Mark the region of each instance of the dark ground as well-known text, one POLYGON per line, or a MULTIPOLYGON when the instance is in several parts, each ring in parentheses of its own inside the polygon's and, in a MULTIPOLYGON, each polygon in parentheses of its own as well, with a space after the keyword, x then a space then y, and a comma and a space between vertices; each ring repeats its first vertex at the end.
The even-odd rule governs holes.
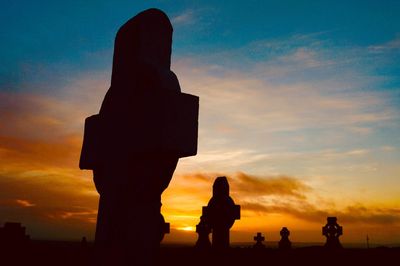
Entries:
MULTIPOLYGON (((232 248, 224 253, 208 252, 200 252, 192 247, 184 246, 163 245, 160 251, 160 265, 172 265, 176 266, 187 265, 205 265, 209 266, 218 265, 236 266, 269 265, 350 265, 376 265, 380 266, 387 265, 400 265, 400 248, 385 248, 385 247, 366 249, 344 249, 336 251, 329 251, 320 246, 297 248, 285 252, 277 249, 265 248, 267 249, 239 248, 232 248)), ((65 265, 84 266, 92 265, 93 247, 90 243, 86 246, 82 246, 79 242, 32 241, 25 247, 12 248, 10 247, 0 249, 0 265, 41 265, 45 266, 56 265, 64 266, 65 265)))

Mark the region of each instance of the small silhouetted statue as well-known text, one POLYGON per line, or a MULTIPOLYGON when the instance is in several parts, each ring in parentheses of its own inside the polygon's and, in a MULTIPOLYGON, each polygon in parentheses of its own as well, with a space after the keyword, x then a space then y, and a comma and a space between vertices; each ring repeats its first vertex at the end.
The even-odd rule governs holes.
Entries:
POLYGON ((150 9, 140 13, 125 23, 118 31, 115 41, 111 85, 103 101, 99 114, 87 118, 85 122, 85 130, 80 162, 80 169, 93 169, 95 187, 100 195, 99 209, 96 229, 95 242, 99 264, 112 265, 153 265, 163 234, 167 231, 161 213, 161 195, 168 186, 180 157, 196 155, 197 148, 198 97, 182 93, 176 75, 170 70, 172 38, 173 28, 166 14, 157 9, 150 9))
POLYGON ((289 239, 290 232, 287 227, 282 227, 281 232, 280 230, 281 239, 278 244, 280 250, 285 250, 291 249, 291 241, 289 239))
POLYGON ((322 234, 326 237, 326 241, 325 246, 326 247, 330 249, 338 249, 342 248, 342 246, 339 240, 339 237, 343 234, 343 230, 342 226, 339 226, 337 222, 337 218, 335 217, 327 217, 327 224, 323 227, 322 228, 322 234))
POLYGON ((198 239, 195 245, 196 248, 202 250, 206 250, 210 248, 211 248, 211 243, 209 239, 209 234, 211 233, 211 229, 209 225, 206 221, 204 216, 200 216, 200 221, 198 225, 196 225, 196 232, 198 235, 198 239))
POLYGON ((84 237, 82 237, 81 242, 81 248, 87 248, 88 244, 87 239, 84 235, 84 237))
POLYGON ((233 224, 236 219, 240 219, 240 206, 235 204, 233 200, 229 195, 229 185, 226 177, 224 176, 216 179, 213 185, 213 195, 208 204, 209 205, 203 208, 203 214, 205 221, 210 227, 212 231, 212 247, 216 249, 222 249, 229 248, 229 231, 233 224))
POLYGON ((253 239, 257 242, 252 246, 255 248, 265 248, 265 245, 262 243, 265 239, 265 237, 261 235, 263 234, 261 232, 257 232, 257 234, 253 239))

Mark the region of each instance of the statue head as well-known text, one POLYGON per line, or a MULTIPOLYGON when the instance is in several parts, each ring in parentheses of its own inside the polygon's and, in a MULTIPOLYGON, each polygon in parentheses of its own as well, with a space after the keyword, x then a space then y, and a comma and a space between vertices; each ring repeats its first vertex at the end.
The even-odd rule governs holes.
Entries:
POLYGON ((223 197, 229 197, 229 184, 226 177, 224 176, 220 177, 217 177, 213 185, 213 197, 218 197, 216 198, 223 197))
POLYGON ((119 30, 116 36, 114 48, 112 79, 112 84, 126 84, 136 71, 146 64, 156 68, 170 69, 171 57, 172 37, 173 29, 169 19, 165 13, 158 9, 153 8, 144 11, 138 14, 126 22, 119 30))

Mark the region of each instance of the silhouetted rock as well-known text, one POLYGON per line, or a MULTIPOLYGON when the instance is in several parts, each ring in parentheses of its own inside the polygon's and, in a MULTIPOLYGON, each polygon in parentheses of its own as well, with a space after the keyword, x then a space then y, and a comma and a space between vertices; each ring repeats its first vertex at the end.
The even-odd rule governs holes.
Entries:
POLYGON ((281 240, 279 242, 279 249, 285 250, 290 249, 291 249, 291 241, 289 239, 290 231, 286 228, 288 227, 283 227, 280 232, 281 238, 281 240))
POLYGON ((335 217, 327 217, 327 224, 323 227, 322 228, 322 234, 327 237, 326 241, 325 246, 326 247, 330 249, 337 249, 342 248, 342 246, 339 240, 339 238, 343 233, 342 225, 341 227, 337 223, 337 218, 335 217))
POLYGON ((256 248, 265 248, 265 245, 262 243, 265 239, 265 237, 261 235, 263 234, 261 232, 257 232, 257 235, 253 237, 256 242, 253 247, 256 248))
POLYGON ((23 246, 29 243, 30 239, 30 236, 25 233, 26 232, 26 228, 22 226, 21 227, 21 223, 13 222, 6 222, 3 227, 0 227, 0 246, 5 247, 11 247, 23 246))
POLYGON ((206 222, 212 230, 212 247, 218 249, 223 249, 229 247, 229 231, 233 224, 236 219, 240 219, 240 205, 235 205, 233 199, 229 195, 229 185, 226 177, 223 176, 216 179, 213 185, 213 195, 208 204, 209 205, 203 208, 203 215, 206 222))
POLYGON ((161 242, 163 239, 165 235, 165 234, 169 234, 170 232, 170 224, 165 222, 165 220, 162 214, 160 212, 160 229, 161 229, 159 233, 159 241, 161 242))
POLYGON ((80 168, 93 170, 95 186, 100 195, 99 207, 95 239, 98 263, 106 265, 135 264, 154 264, 160 241, 168 230, 160 212, 162 192, 168 187, 179 158, 197 154, 198 106, 199 100, 197 96, 182 93, 176 75, 170 70, 172 39, 172 26, 166 14, 157 9, 149 9, 140 13, 128 21, 119 29, 115 41, 111 85, 103 101, 99 114, 87 118, 85 122, 84 138, 80 160, 80 168))

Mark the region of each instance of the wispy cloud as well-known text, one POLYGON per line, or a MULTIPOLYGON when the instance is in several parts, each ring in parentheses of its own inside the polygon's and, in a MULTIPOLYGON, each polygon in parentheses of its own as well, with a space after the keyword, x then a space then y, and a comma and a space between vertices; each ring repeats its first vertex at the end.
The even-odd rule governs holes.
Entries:
POLYGON ((394 133, 400 113, 397 105, 392 101, 397 92, 380 89, 387 81, 384 77, 375 75, 371 66, 383 62, 371 62, 366 47, 337 47, 319 36, 294 36, 290 39, 260 41, 241 48, 196 57, 177 60, 174 65, 182 86, 183 91, 199 95, 201 100, 200 105, 199 153, 197 157, 184 159, 177 171, 244 171, 274 174, 287 174, 310 173, 308 169, 312 169, 312 175, 343 175, 351 169, 352 173, 359 176, 369 169, 376 169, 376 163, 371 160, 373 153, 380 152, 381 142, 394 147, 393 138, 382 138, 382 130, 394 133))
POLYGON ((382 44, 378 45, 369 46, 370 51, 376 53, 391 52, 389 51, 399 50, 400 48, 400 36, 396 36, 398 37, 394 39, 382 44))
POLYGON ((194 23, 195 19, 193 10, 185 10, 185 11, 171 18, 171 23, 172 21, 173 26, 177 26, 190 24, 194 23))
MULTIPOLYGON (((264 69, 259 65, 254 73, 250 70, 245 72, 236 70, 225 70, 221 73, 215 71, 207 66, 191 66, 186 62, 177 62, 176 67, 177 71, 180 75, 183 88, 187 91, 199 94, 202 100, 202 113, 208 124, 223 121, 222 128, 229 128, 234 134, 234 129, 243 128, 252 132, 256 130, 271 131, 283 131, 327 127, 345 127, 349 131, 351 126, 383 122, 393 119, 395 114, 393 106, 387 105, 389 95, 372 91, 368 92, 353 90, 353 92, 345 91, 339 92, 342 87, 363 88, 362 84, 358 85, 351 81, 347 84, 343 84, 339 79, 336 83, 330 79, 324 80, 292 81, 287 77, 283 77, 279 83, 268 81, 268 77, 276 76, 268 73, 270 67, 275 70, 283 67, 268 66, 268 61, 264 69)), ((304 65, 308 64, 311 59, 307 58, 298 63, 297 70, 304 71, 304 65)), ((293 70, 286 70, 284 75, 290 75, 293 70)), ((216 128, 219 123, 211 126, 216 128)))
POLYGON ((170 214, 174 220, 181 215, 185 216, 189 215, 193 218, 188 219, 196 223, 201 212, 201 206, 206 205, 212 195, 212 184, 217 176, 227 176, 230 184, 231 196, 239 203, 253 200, 258 201, 268 200, 279 198, 290 200, 292 199, 303 200, 307 199, 307 194, 312 193, 312 188, 296 177, 282 176, 263 176, 249 175, 243 172, 233 173, 226 173, 199 172, 193 173, 179 174, 175 175, 173 180, 165 194, 164 199, 166 213, 170 214))
POLYGON ((0 174, 0 205, 1 221, 18 221, 27 226, 29 234, 34 238, 54 237, 59 238, 69 239, 73 238, 78 239, 84 235, 92 238, 94 234, 94 224, 97 214, 97 193, 94 192, 94 186, 91 180, 79 175, 77 171, 73 173, 67 173, 62 169, 44 169, 41 171, 27 171, 23 169, 5 174, 3 168, 0 174))
POLYGON ((388 152, 391 152, 396 150, 396 147, 390 146, 383 146, 382 145, 381 150, 388 152))
POLYGON ((20 199, 16 199, 16 201, 15 199, 16 203, 23 207, 32 207, 36 205, 36 204, 29 202, 31 201, 20 199))
POLYGON ((254 176, 239 172, 236 177, 233 181, 232 185, 238 195, 246 196, 245 195, 254 197, 259 196, 275 195, 284 196, 289 196, 302 199, 306 198, 303 192, 309 192, 311 188, 298 179, 291 177, 286 176, 274 177, 260 177, 254 176))
MULTIPOLYGON (((305 199, 305 193, 312 191, 311 188, 298 178, 287 176, 262 176, 250 175, 242 172, 238 172, 233 174, 229 174, 229 182, 233 192, 243 198, 248 197, 254 197, 276 195, 286 197, 292 197, 301 199, 305 199)), ((211 186, 210 186, 217 176, 222 176, 225 174, 219 173, 189 173, 181 176, 179 174, 176 178, 182 178, 185 180, 189 180, 193 187, 197 187, 201 184, 201 188, 209 190, 211 186), (203 187, 205 182, 209 186, 203 187)))
POLYGON ((288 215, 303 220, 315 223, 319 223, 329 216, 335 216, 339 217, 341 222, 347 224, 363 224, 371 226, 382 225, 382 226, 389 225, 400 225, 400 209, 390 208, 381 208, 371 207, 369 208, 362 205, 356 205, 348 206, 342 210, 329 209, 319 208, 314 205, 307 202, 303 202, 295 204, 286 203, 276 204, 264 204, 252 202, 244 202, 242 205, 242 209, 246 211, 254 212, 260 215, 265 214, 271 214, 278 213, 288 215))

